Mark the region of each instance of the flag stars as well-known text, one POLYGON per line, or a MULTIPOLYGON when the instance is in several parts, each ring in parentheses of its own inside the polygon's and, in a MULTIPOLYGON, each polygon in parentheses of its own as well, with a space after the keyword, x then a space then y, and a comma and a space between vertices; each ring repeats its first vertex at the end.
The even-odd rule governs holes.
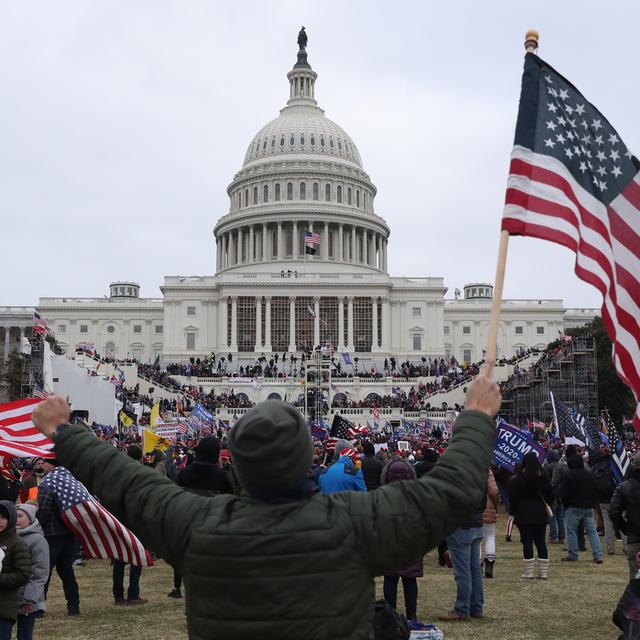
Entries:
POLYGON ((578 115, 583 115, 585 112, 585 108, 584 104, 577 104, 575 110, 578 115))
POLYGON ((549 121, 547 121, 546 124, 548 129, 555 130, 557 125, 551 120, 549 121))
POLYGON ((572 115, 574 111, 574 109, 568 104, 566 105, 565 106, 565 111, 570 115, 572 115))
POLYGON ((590 143, 591 139, 591 137, 585 134, 581 139, 581 140, 585 145, 590 143))
POLYGON ((570 130, 566 132, 567 137, 570 141, 574 141, 576 138, 575 134, 571 131, 570 130))
POLYGON ((615 150, 612 150, 609 157, 613 161, 617 161, 620 157, 619 152, 615 150))
POLYGON ((602 181, 600 181, 598 185, 600 190, 603 191, 607 190, 607 187, 606 182, 602 181))
POLYGON ((602 151, 598 151, 596 155, 597 159, 600 161, 605 161, 606 159, 606 154, 602 151))
POLYGON ((545 78, 545 79, 548 83, 553 84, 553 83, 552 79, 550 75, 546 75, 545 78))
POLYGON ((587 170, 587 166, 585 162, 583 161, 581 161, 579 166, 579 170, 584 174, 587 170))
POLYGON ((558 108, 555 103, 550 102, 549 104, 548 102, 548 110, 553 112, 555 114, 558 108))
POLYGON ((556 143, 550 138, 546 139, 545 140, 545 146, 552 149, 555 147, 556 143))
POLYGON ((602 128, 601 120, 599 119, 594 119, 591 125, 597 132, 600 128, 602 128))
POLYGON ((604 144, 602 135, 599 135, 594 138, 595 143, 596 143, 600 146, 604 144))
POLYGON ((561 89, 558 95, 559 98, 563 100, 567 100, 569 98, 569 94, 567 90, 565 89, 561 89))
POLYGON ((555 98, 556 97, 558 97, 558 92, 552 87, 547 87, 548 93, 555 98))
POLYGON ((586 130, 589 128, 589 124, 585 121, 587 120, 582 120, 582 122, 580 123, 582 127, 586 130))
POLYGON ((623 174, 622 173, 621 169, 617 166, 614 166, 612 172, 613 176, 616 178, 623 174))
POLYGON ((569 148, 567 148, 563 151, 565 151, 565 155, 570 159, 572 159, 574 155, 573 151, 569 148))
POLYGON ((603 166, 599 166, 595 173, 598 173, 602 178, 607 173, 605 168, 603 166))
POLYGON ((556 139, 560 144, 564 144, 566 141, 566 140, 562 134, 561 132, 560 134, 556 134, 556 139))
POLYGON ((563 126, 566 125, 566 121, 563 116, 559 116, 557 119, 559 125, 563 126))
POLYGON ((610 134, 609 139, 608 139, 611 144, 616 144, 620 141, 619 140, 618 136, 614 134, 610 134))

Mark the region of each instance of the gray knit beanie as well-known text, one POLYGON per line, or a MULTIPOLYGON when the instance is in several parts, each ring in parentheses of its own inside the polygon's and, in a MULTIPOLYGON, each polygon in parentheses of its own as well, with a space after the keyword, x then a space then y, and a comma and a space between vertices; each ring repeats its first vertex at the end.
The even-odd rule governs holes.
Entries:
POLYGON ((28 518, 30 523, 34 522, 36 518, 37 507, 34 505, 26 503, 21 504, 17 505, 17 510, 21 510, 26 514, 28 518))
POLYGON ((248 490, 262 493, 284 491, 291 488, 311 470, 313 459, 313 446, 309 430, 298 410, 290 404, 277 400, 268 400, 258 404, 246 413, 231 430, 228 439, 228 447, 232 455, 234 467, 244 488, 248 490))

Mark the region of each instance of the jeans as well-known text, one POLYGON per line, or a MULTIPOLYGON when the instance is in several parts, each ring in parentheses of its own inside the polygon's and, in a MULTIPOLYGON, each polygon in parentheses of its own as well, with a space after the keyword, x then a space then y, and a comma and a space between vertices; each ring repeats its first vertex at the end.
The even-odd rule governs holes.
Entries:
MULTIPOLYGON (((416 620, 417 610, 417 605, 418 587, 416 578, 402 577, 406 614, 407 619, 412 620, 416 620)), ((383 592, 385 601, 395 610, 397 602, 397 591, 399 576, 384 576, 383 585, 383 592)))
POLYGON ((577 532, 579 524, 583 522, 585 533, 588 537, 594 559, 598 560, 602 560, 602 551, 599 538, 595 527, 594 518, 594 510, 585 508, 567 507, 565 516, 567 529, 568 559, 577 560, 579 556, 578 537, 577 532))
POLYGON ((609 515, 609 503, 600 503, 600 507, 604 529, 604 536, 608 554, 615 554, 615 543, 616 537, 614 525, 609 515))
POLYGON ((68 610, 74 612, 79 611, 79 591, 72 563, 74 559, 75 547, 75 537, 72 535, 54 536, 47 538, 50 552, 50 565, 49 578, 45 587, 45 597, 47 593, 54 566, 63 584, 63 588, 68 610))
POLYGON ((40 612, 36 612, 26 615, 17 615, 17 640, 32 640, 35 623, 37 618, 40 614, 40 612))
POLYGON ((565 536, 565 510, 562 502, 556 501, 552 507, 553 515, 549 523, 550 531, 550 538, 554 541, 564 542, 565 536))
POLYGON ((0 640, 11 640, 13 625, 14 627, 14 621, 8 619, 0 618, 0 640))
POLYGON ((548 559, 548 552, 545 539, 546 528, 546 524, 527 525, 523 524, 518 526, 520 532, 523 549, 523 559, 533 559, 534 555, 533 546, 535 545, 539 559, 548 559))
MULTIPOLYGON (((114 599, 118 602, 124 600, 124 576, 126 563, 120 560, 112 560, 113 593, 114 599)), ((136 600, 140 597, 140 590, 139 583, 142 570, 141 566, 130 565, 129 582, 127 596, 127 601, 136 600)))
POLYGON ((496 540, 495 536, 496 532, 496 526, 494 522, 493 524, 483 524, 482 530, 483 534, 484 556, 487 560, 491 561, 495 560, 496 544, 496 540))
POLYGON ((473 614, 482 614, 484 605, 483 588, 483 581, 480 557, 480 547, 483 535, 481 527, 466 529, 458 529, 447 538, 448 546, 452 561, 457 590, 457 595, 454 607, 455 611, 466 616, 473 614))

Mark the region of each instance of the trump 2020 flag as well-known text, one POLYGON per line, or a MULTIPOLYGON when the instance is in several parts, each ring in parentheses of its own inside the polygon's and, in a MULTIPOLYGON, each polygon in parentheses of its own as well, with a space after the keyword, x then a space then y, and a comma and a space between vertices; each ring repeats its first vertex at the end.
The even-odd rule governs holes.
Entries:
MULTIPOLYGON (((527 53, 525 63, 514 147, 512 152, 502 229, 513 235, 524 235, 552 241, 567 247, 576 253, 575 274, 595 287, 603 294, 602 317, 613 344, 612 357, 617 374, 632 389, 637 401, 640 397, 640 192, 639 161, 630 152, 606 118, 570 83, 536 55, 527 53)), ((635 428, 640 432, 640 410, 636 409, 635 428)))
POLYGON ((44 477, 39 489, 39 498, 46 499, 47 493, 59 506, 62 518, 68 528, 81 539, 86 550, 92 557, 116 559, 138 566, 151 566, 153 562, 151 555, 146 550, 138 538, 90 495, 85 487, 65 467, 57 467, 44 477))

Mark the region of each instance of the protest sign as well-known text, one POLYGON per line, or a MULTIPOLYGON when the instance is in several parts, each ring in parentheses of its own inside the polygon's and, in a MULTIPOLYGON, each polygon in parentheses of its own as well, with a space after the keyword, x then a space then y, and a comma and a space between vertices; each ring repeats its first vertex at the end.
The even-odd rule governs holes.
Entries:
POLYGON ((375 443, 374 446, 375 453, 377 453, 382 450, 388 451, 388 443, 375 443))
POLYGON ((407 440, 401 440, 397 442, 397 449, 400 451, 410 451, 410 444, 407 440))
POLYGON ((540 463, 542 463, 546 457, 547 451, 534 440, 530 433, 524 432, 500 419, 497 428, 497 436, 494 448, 493 462, 513 473, 516 464, 520 463, 526 454, 532 451, 536 454, 540 463))
POLYGON ((161 423, 156 426, 155 431, 156 435, 165 438, 171 438, 175 437, 178 430, 178 422, 174 422, 170 423, 161 423))

